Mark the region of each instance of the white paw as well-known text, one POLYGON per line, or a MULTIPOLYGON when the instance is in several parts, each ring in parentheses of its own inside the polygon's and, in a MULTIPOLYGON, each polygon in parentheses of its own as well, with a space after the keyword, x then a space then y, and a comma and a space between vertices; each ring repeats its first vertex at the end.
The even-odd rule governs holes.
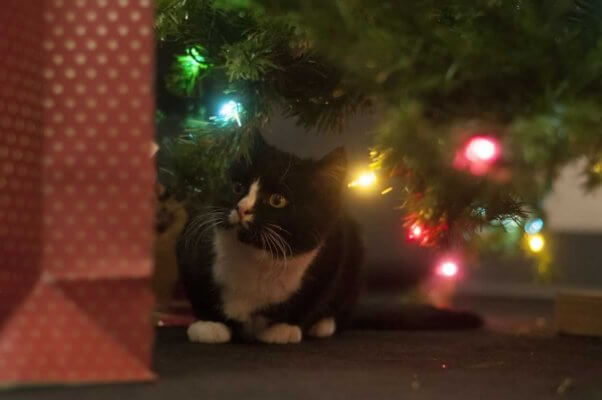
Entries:
POLYGON ((197 321, 189 325, 187 332, 188 337, 191 342, 206 343, 226 343, 230 341, 231 337, 231 332, 229 328, 222 323, 210 321, 197 321))
POLYGON ((257 339, 263 343, 278 344, 299 343, 302 339, 302 332, 299 326, 282 323, 279 323, 272 325, 258 334, 257 339))
POLYGON ((313 337, 321 338, 330 337, 335 333, 336 329, 336 323, 334 318, 325 318, 320 320, 309 328, 308 334, 313 337))

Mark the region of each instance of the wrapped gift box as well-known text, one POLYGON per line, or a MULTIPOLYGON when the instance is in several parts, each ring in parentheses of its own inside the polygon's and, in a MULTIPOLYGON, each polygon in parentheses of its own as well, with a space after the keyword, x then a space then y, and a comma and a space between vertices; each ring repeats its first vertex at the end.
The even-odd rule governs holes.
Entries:
POLYGON ((151 272, 154 168, 150 155, 150 146, 153 135, 153 2, 149 0, 43 0, 37 1, 3 0, 0 14, 0 384, 119 381, 153 379, 150 367, 152 340, 151 312, 153 301, 149 286, 151 272))

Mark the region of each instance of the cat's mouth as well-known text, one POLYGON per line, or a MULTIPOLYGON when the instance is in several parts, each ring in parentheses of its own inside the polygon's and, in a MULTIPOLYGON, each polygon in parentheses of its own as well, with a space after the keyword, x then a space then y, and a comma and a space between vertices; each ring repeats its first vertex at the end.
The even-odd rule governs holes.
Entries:
POLYGON ((249 229, 250 222, 253 222, 254 217, 253 213, 246 211, 242 211, 238 208, 230 211, 227 218, 229 224, 234 227, 239 226, 245 229, 249 229))

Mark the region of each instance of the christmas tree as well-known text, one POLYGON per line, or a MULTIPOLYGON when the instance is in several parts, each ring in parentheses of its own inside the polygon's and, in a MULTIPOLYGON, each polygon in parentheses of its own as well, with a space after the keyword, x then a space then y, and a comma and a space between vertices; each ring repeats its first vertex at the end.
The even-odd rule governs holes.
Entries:
POLYGON ((335 133, 345 129, 345 121, 355 112, 372 108, 381 116, 370 151, 372 174, 394 179, 395 184, 382 193, 397 197, 407 231, 407 238, 419 245, 444 247, 483 241, 472 234, 486 231, 489 242, 511 234, 517 244, 524 240, 544 268, 550 261, 544 250, 542 199, 563 166, 575 160, 586 158, 587 189, 602 183, 602 35, 602 2, 594 0, 460 0, 405 2, 357 0, 338 1, 208 0, 162 0, 157 2, 158 74, 158 124, 177 124, 179 135, 161 142, 160 178, 172 190, 200 204, 231 158, 246 153, 255 131, 265 125, 275 113, 283 113, 310 130, 335 133))

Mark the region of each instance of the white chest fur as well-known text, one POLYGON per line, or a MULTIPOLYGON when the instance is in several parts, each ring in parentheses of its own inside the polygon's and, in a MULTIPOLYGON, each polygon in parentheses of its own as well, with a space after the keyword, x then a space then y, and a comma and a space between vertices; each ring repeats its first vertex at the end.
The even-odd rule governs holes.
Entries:
POLYGON ((236 229, 226 230, 216 230, 214 240, 214 247, 216 258, 213 267, 213 277, 221 287, 223 310, 227 317, 243 322, 249 321, 252 314, 261 308, 286 301, 298 290, 301 285, 304 274, 316 255, 318 250, 314 250, 285 260, 273 260, 267 252, 241 242, 237 238, 236 229))

